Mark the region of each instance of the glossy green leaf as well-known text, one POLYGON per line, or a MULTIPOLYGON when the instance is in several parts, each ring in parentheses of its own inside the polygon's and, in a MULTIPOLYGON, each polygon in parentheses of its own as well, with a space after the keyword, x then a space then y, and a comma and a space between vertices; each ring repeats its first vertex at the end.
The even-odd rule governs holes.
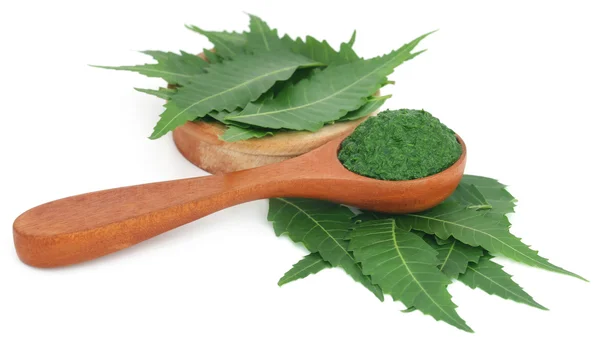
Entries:
POLYGON ((133 66, 121 66, 115 67, 91 65, 94 67, 116 70, 121 70, 137 72, 146 76, 161 78, 172 84, 186 84, 194 77, 205 73, 205 68, 210 64, 198 56, 181 51, 181 55, 171 52, 149 51, 144 51, 143 53, 151 56, 158 62, 154 64, 148 64, 133 66))
POLYGON ((307 36, 304 40, 300 38, 292 39, 288 34, 280 38, 276 29, 271 29, 268 24, 257 16, 250 15, 250 31, 246 33, 247 43, 246 48, 250 51, 272 51, 284 49, 288 49, 296 53, 301 54, 315 61, 318 61, 326 65, 335 64, 341 64, 355 61, 360 59, 357 54, 353 51, 352 46, 355 40, 355 31, 348 43, 342 43, 339 52, 332 48, 326 40, 320 41, 311 36, 307 36))
POLYGON ((328 123, 339 119, 347 113, 361 107, 369 96, 375 93, 385 81, 385 77, 393 71, 395 67, 419 54, 411 52, 421 40, 428 35, 423 35, 396 51, 385 56, 367 60, 359 60, 351 63, 340 65, 331 65, 320 73, 315 74, 312 78, 304 80, 283 90, 273 99, 248 104, 239 114, 226 118, 229 120, 267 128, 316 131, 328 123))
POLYGON ((208 62, 212 64, 217 63, 219 63, 223 61, 223 58, 216 53, 210 50, 206 49, 204 49, 203 52, 205 59, 209 61, 208 62))
POLYGON ((288 79, 298 67, 320 65, 303 56, 283 51, 276 54, 268 54, 236 55, 235 60, 226 60, 219 64, 209 64, 202 78, 196 78, 179 88, 177 92, 168 103, 150 138, 155 139, 160 137, 189 120, 193 120, 199 117, 203 117, 212 111, 226 110, 231 111, 239 107, 243 107, 249 102, 255 100, 273 86, 276 81, 288 79))
POLYGON ((216 52, 223 57, 231 57, 235 55, 243 53, 246 42, 245 34, 233 32, 217 32, 204 30, 192 25, 186 25, 187 28, 191 30, 207 37, 214 46, 216 52))
POLYGON ((453 238, 442 240, 432 235, 425 235, 424 240, 438 252, 437 256, 440 261, 439 269, 450 278, 458 278, 459 274, 464 274, 469 263, 477 263, 483 255, 483 250, 479 247, 475 247, 467 245, 453 238))
POLYGON ((372 284, 370 278, 362 273, 362 269, 348 250, 348 242, 345 238, 349 228, 353 223, 352 218, 354 214, 347 207, 324 201, 296 198, 272 198, 269 202, 268 220, 273 222, 274 231, 278 236, 285 233, 295 242, 302 243, 311 252, 318 252, 322 258, 333 266, 342 268, 355 280, 359 282, 376 295, 378 299, 383 300, 381 289, 376 285, 372 284))
POLYGON ((548 309, 538 303, 515 282, 512 279, 511 275, 504 271, 502 266, 492 261, 490 256, 485 256, 480 259, 478 263, 469 263, 467 271, 458 278, 461 282, 474 289, 479 288, 492 295, 496 295, 500 297, 529 305, 541 309, 546 310, 548 309))
POLYGON ((254 128, 245 128, 233 125, 228 125, 227 130, 219 138, 227 142, 234 142, 243 140, 247 140, 253 138, 260 138, 264 137, 268 135, 273 135, 273 132, 262 129, 254 128))
POLYGON ((265 21, 258 17, 250 14, 250 25, 249 23, 250 31, 244 34, 247 40, 246 49, 251 52, 258 51, 275 51, 283 49, 287 49, 282 41, 279 37, 276 29, 271 29, 265 21))
POLYGON ((447 239, 451 236, 467 245, 480 246, 494 254, 500 254, 528 265, 572 276, 585 280, 580 276, 552 264, 546 259, 538 255, 538 252, 521 242, 520 238, 509 233, 510 224, 506 218, 490 217, 484 212, 466 208, 459 204, 451 202, 445 202, 425 212, 399 215, 395 218, 398 224, 409 229, 414 228, 437 236, 442 239, 447 239))
POLYGON ((177 90, 165 88, 160 87, 158 90, 148 89, 138 88, 134 88, 135 90, 164 99, 164 100, 168 100, 173 96, 176 91, 177 90))
POLYGON ((365 104, 364 104, 359 108, 355 110, 348 113, 337 121, 350 121, 362 118, 368 115, 377 111, 385 102, 385 101, 391 97, 391 95, 386 95, 382 96, 378 96, 370 97, 365 104))
POLYGON ((294 52, 305 56, 313 60, 321 62, 327 65, 334 64, 342 64, 360 60, 358 56, 349 45, 342 43, 341 48, 339 52, 332 48, 326 40, 320 41, 311 36, 307 36, 305 40, 299 38, 293 39, 286 35, 282 39, 283 44, 294 52))
POLYGON ((492 209, 492 206, 485 198, 475 185, 469 184, 461 181, 454 192, 447 200, 453 202, 461 204, 469 208, 479 210, 487 210, 492 209))
POLYGON ((384 293, 390 294, 394 300, 400 301, 408 307, 414 307, 426 314, 463 330, 473 332, 456 312, 456 306, 452 301, 447 289, 450 279, 438 270, 439 262, 436 251, 418 236, 405 229, 397 228, 394 219, 384 219, 360 222, 350 234, 350 244, 349 248, 363 267, 363 272, 371 277, 373 282, 381 287, 384 293))
POLYGON ((312 274, 318 273, 320 271, 324 269, 331 268, 331 265, 323 259, 319 253, 312 253, 305 256, 300 261, 293 265, 292 269, 285 273, 281 279, 279 280, 278 285, 281 286, 292 281, 304 278, 312 274))
POLYGON ((488 203, 492 206, 492 212, 495 213, 505 214, 514 212, 514 208, 517 201, 506 189, 506 186, 500 183, 496 179, 486 177, 471 175, 464 175, 461 180, 461 184, 466 184, 475 186, 488 203))
POLYGON ((333 62, 335 63, 339 63, 350 62, 355 61, 360 59, 360 58, 352 48, 354 44, 356 37, 356 31, 354 31, 349 42, 345 42, 340 45, 339 57, 340 58, 333 62))
MULTIPOLYGON (((234 114, 242 110, 236 109, 230 112, 224 110, 220 111, 212 111, 208 113, 208 116, 213 119, 218 121, 224 124, 228 124, 225 120, 226 117, 232 114, 234 114)), ((202 118, 198 118, 194 120, 200 121, 203 119, 202 118)))

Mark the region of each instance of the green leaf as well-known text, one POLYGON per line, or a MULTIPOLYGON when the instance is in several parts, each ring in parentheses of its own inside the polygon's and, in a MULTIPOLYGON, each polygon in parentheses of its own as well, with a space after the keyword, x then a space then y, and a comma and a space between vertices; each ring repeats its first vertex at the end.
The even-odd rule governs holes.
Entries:
POLYGON ((461 184, 465 184, 474 185, 480 193, 484 196, 486 200, 492 207, 492 212, 502 214, 513 213, 514 211, 515 204, 517 200, 506 190, 506 186, 491 178, 472 175, 464 175, 461 180, 461 184))
POLYGON ((227 130, 219 138, 227 142, 233 142, 255 138, 260 138, 264 137, 268 135, 273 135, 273 132, 262 129, 254 128, 255 127, 243 128, 238 126, 232 125, 228 125, 227 130))
POLYGON ((186 28, 203 35, 208 38, 211 43, 213 43, 216 52, 222 57, 228 58, 244 52, 244 47, 246 44, 246 38, 244 34, 233 32, 216 32, 203 30, 193 25, 186 25, 186 28))
MULTIPOLYGON (((212 111, 208 113, 208 116, 215 120, 216 120, 224 124, 228 125, 232 124, 225 120, 226 117, 232 114, 236 114, 242 110, 240 109, 236 109, 229 112, 224 110, 218 111, 212 111)), ((194 120, 200 120, 203 118, 198 118, 194 120)))
POLYGON ((470 263, 466 272, 459 276, 459 280, 468 286, 474 289, 479 288, 492 295, 496 295, 500 297, 522 303, 544 310, 549 310, 538 303, 517 284, 512 280, 512 276, 504 271, 502 266, 492 261, 490 256, 483 256, 477 264, 470 263))
POLYGON ((475 185, 469 184, 461 181, 454 192, 447 200, 449 201, 458 203, 472 209, 480 210, 484 210, 493 209, 492 205, 488 202, 475 185))
POLYGON ((286 48, 279 37, 276 29, 271 29, 265 21, 254 15, 250 15, 250 25, 249 23, 250 31, 244 34, 247 40, 246 49, 251 52, 258 51, 271 51, 280 50, 286 48))
POLYGON ((297 198, 273 198, 269 202, 268 220, 273 222, 274 231, 278 236, 285 233, 295 242, 303 243, 310 252, 318 252, 322 258, 333 266, 342 268, 355 280, 363 285, 383 301, 383 296, 380 288, 372 283, 369 277, 363 274, 361 268, 347 248, 349 242, 345 238, 352 221, 353 214, 351 210, 338 204, 322 201, 297 198))
POLYGON ((392 218, 396 215, 390 214, 382 213, 366 210, 360 210, 360 213, 354 216, 353 219, 355 223, 366 222, 366 221, 377 220, 392 218))
POLYGON ((356 37, 356 31, 354 31, 349 42, 345 43, 342 43, 340 46, 339 58, 335 62, 339 63, 350 62, 355 61, 360 59, 360 58, 355 52, 352 47, 353 47, 356 37))
POLYGON ((449 241, 440 239, 431 235, 425 235, 424 240, 437 251, 438 255, 437 256, 440 261, 439 269, 450 278, 458 278, 459 274, 464 274, 469 263, 477 263, 483 255, 483 250, 479 247, 475 247, 467 245, 453 238, 448 238, 449 241))
POLYGON ((283 44, 294 52, 305 56, 313 60, 321 62, 327 65, 334 64, 340 64, 349 63, 360 59, 348 44, 342 42, 340 52, 333 49, 327 41, 320 41, 311 36, 307 36, 305 40, 299 38, 293 39, 286 35, 281 39, 283 44))
POLYGON ((174 89, 170 89, 161 87, 157 90, 138 88, 134 88, 135 90, 167 100, 169 100, 176 91, 174 89))
POLYGON ((196 78, 180 88, 168 103, 150 138, 156 139, 188 121, 204 116, 214 110, 218 111, 223 110, 231 111, 238 107, 243 107, 249 102, 256 99, 270 88, 276 81, 288 79, 297 68, 305 66, 314 66, 319 64, 299 55, 283 51, 276 54, 267 53, 251 55, 237 55, 234 60, 226 60, 219 64, 209 64, 202 78, 196 78))
POLYGON ((362 118, 370 114, 375 112, 384 104, 386 100, 390 98, 393 95, 385 95, 383 96, 375 96, 368 99, 366 103, 359 108, 355 110, 348 113, 337 121, 350 121, 362 118))
POLYGON ((155 64, 148 64, 133 66, 121 66, 115 67, 91 65, 94 67, 116 70, 120 70, 137 72, 146 76, 161 78, 172 84, 187 84, 191 78, 205 73, 205 68, 210 64, 198 56, 180 51, 181 55, 171 52, 149 51, 144 51, 143 53, 151 56, 158 62, 155 64))
POLYGON ((226 118, 233 121, 267 128, 316 131, 321 128, 327 123, 337 120, 350 111, 357 109, 364 104, 367 98, 376 92, 385 81, 385 77, 393 71, 395 67, 419 54, 411 52, 418 43, 428 35, 423 35, 396 51, 385 56, 367 60, 359 60, 348 64, 338 65, 331 65, 320 73, 315 74, 312 78, 301 81, 295 85, 286 88, 273 99, 248 104, 239 114, 226 118))
MULTIPOLYGON (((315 68, 304 68, 296 70, 292 76, 286 80, 276 82, 274 86, 269 90, 269 95, 264 94, 270 98, 273 98, 286 88, 296 84, 304 79, 311 78, 316 74, 322 71, 319 66, 315 68)), ((266 97, 258 100, 255 102, 264 102, 266 99, 266 97)))
POLYGON ((206 49, 204 49, 203 52, 204 56, 208 61, 210 64, 219 63, 223 61, 223 58, 216 53, 210 50, 206 49))
POLYGON ((342 45, 347 45, 352 48, 355 42, 356 38, 356 30, 354 30, 352 35, 351 36, 350 40, 346 43, 342 43, 342 45))
POLYGON ((355 31, 353 34, 349 43, 342 43, 339 52, 332 48, 327 41, 320 41, 311 36, 307 36, 305 40, 299 38, 293 39, 287 35, 280 38, 276 29, 271 29, 266 22, 254 15, 250 15, 250 31, 245 34, 247 41, 246 47, 250 51, 271 51, 285 49, 289 49, 296 53, 301 54, 315 61, 318 61, 326 65, 336 63, 341 64, 355 61, 360 59, 352 48, 355 38, 355 31))
POLYGON ((363 273, 371 276, 373 283, 378 285, 395 300, 401 301, 407 307, 414 307, 426 314, 463 330, 473 332, 456 312, 456 306, 452 301, 447 289, 450 279, 439 271, 437 267, 439 263, 436 251, 427 244, 423 239, 407 230, 397 228, 394 219, 384 219, 361 222, 350 234, 350 244, 349 248, 363 267, 363 273))
POLYGON ((279 280, 278 285, 281 286, 292 281, 298 280, 306 277, 311 274, 315 274, 322 270, 327 268, 331 268, 331 265, 323 259, 319 253, 312 253, 307 255, 297 263, 293 265, 292 269, 285 273, 281 279, 279 280))
POLYGON ((580 276, 552 264, 546 259, 538 255, 538 253, 530 248, 509 232, 510 225, 505 216, 501 218, 488 216, 486 212, 477 211, 452 202, 445 202, 435 207, 422 213, 398 215, 395 220, 405 228, 413 228, 430 234, 434 234, 442 239, 447 239, 451 236, 467 245, 480 246, 493 253, 497 253, 528 265, 572 276, 585 280, 580 276))

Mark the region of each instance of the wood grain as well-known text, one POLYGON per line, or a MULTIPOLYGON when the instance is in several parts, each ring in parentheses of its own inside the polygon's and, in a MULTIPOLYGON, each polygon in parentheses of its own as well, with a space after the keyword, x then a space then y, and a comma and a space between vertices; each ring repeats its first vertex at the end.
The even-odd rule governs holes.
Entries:
POLYGON ((323 146, 296 158, 258 168, 219 175, 147 184, 94 192, 53 201, 28 210, 16 219, 13 226, 14 241, 18 256, 24 263, 39 267, 52 267, 73 264, 105 255, 133 245, 157 235, 222 209, 249 201, 272 197, 303 197, 329 200, 376 211, 401 213, 421 211, 434 206, 446 199, 455 189, 461 179, 466 162, 466 147, 459 137, 464 152, 457 162, 443 172, 424 178, 406 181, 381 181, 357 175, 345 169, 337 158, 337 152, 343 137, 338 137, 323 146))
POLYGON ((208 172, 214 174, 227 173, 240 170, 258 167, 287 160, 310 151, 321 146, 337 137, 348 135, 362 122, 368 118, 364 117, 353 121, 343 122, 328 125, 316 132, 298 131, 291 131, 256 139, 252 139, 235 142, 226 142, 219 139, 226 129, 223 124, 214 122, 189 122, 173 130, 173 138, 178 149, 183 156, 195 165, 208 172))

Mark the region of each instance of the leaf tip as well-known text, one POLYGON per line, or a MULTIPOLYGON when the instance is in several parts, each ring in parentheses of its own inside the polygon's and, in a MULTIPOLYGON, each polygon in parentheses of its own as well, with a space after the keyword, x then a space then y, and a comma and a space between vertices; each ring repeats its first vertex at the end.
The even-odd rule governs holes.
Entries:
POLYGON ((535 307, 539 308, 539 309, 544 311, 548 311, 550 310, 546 307, 538 303, 536 303, 535 307))
POLYGON ((356 38, 356 28, 353 32, 349 41, 347 44, 350 48, 352 48, 355 42, 356 38))
POLYGON ((164 134, 160 132, 156 131, 154 131, 148 138, 148 139, 155 140, 163 136, 164 134))
POLYGON ((561 270, 557 272, 565 274, 567 275, 581 280, 588 283, 590 282, 589 280, 575 273, 559 268, 561 270))
POLYGON ((89 67, 105 69, 116 69, 115 67, 99 65, 88 64, 89 67))
POLYGON ((402 313, 408 313, 418 310, 413 306, 407 308, 406 309, 400 310, 402 313))
POLYGON ((259 20, 261 19, 257 16, 251 13, 244 11, 243 12, 243 13, 250 17, 251 20, 259 20))
POLYGON ((468 324, 464 324, 464 326, 461 326, 460 329, 469 333, 474 333, 474 330, 467 325, 468 324))

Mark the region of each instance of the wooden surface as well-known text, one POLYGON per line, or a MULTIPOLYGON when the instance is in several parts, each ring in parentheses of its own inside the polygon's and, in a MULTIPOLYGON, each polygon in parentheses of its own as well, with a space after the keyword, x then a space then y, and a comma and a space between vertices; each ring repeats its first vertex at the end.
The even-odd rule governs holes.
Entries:
POLYGON ((462 177, 466 161, 466 149, 461 139, 463 153, 457 162, 443 172, 424 178, 406 181, 381 181, 357 175, 345 169, 337 158, 337 152, 343 137, 338 137, 325 145, 304 155, 278 163, 253 169, 218 175, 132 186, 78 195, 47 203, 26 211, 15 220, 13 227, 15 247, 21 260, 30 265, 40 267, 52 267, 77 263, 105 255, 133 245, 174 228, 230 206, 253 200, 274 197, 299 197, 324 199, 372 210, 401 213, 425 210, 441 202, 453 192, 462 177))
POLYGON ((349 135, 367 117, 356 120, 328 125, 316 132, 298 131, 285 132, 272 136, 235 142, 226 142, 219 139, 225 130, 225 126, 216 122, 189 122, 173 130, 173 138, 178 149, 183 156, 195 165, 212 174, 218 174, 258 167, 287 160, 310 151, 321 146, 337 137, 349 135))

